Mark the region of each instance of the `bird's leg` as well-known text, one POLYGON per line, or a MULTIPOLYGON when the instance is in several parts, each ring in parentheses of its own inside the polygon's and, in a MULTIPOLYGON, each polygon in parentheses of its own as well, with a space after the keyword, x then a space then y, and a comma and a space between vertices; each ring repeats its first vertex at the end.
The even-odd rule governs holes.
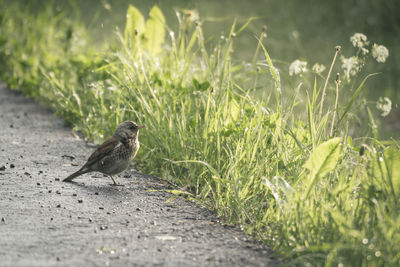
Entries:
POLYGON ((110 185, 117 186, 122 186, 124 185, 117 184, 113 177, 110 175, 109 176, 113 182, 114 183, 110 185))
POLYGON ((109 176, 113 182, 114 184, 112 185, 118 185, 114 179, 110 174, 109 176))

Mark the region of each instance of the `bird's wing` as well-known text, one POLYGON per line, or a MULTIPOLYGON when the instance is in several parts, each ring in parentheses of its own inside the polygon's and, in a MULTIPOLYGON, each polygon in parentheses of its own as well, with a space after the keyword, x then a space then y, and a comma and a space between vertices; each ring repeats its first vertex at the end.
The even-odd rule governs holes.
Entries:
POLYGON ((93 164, 93 163, 97 162, 103 158, 111 152, 118 144, 120 142, 119 139, 113 136, 111 136, 94 151, 88 159, 87 163, 84 165, 89 166, 93 164))

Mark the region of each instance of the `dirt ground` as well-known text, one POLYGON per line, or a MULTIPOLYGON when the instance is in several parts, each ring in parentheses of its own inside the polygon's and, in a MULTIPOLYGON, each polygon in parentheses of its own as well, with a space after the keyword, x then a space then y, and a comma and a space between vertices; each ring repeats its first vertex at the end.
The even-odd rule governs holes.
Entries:
POLYGON ((271 266, 276 264, 271 258, 271 251, 247 236, 236 227, 222 226, 211 212, 192 203, 179 198, 167 203, 171 195, 163 191, 165 187, 159 179, 130 170, 115 177, 122 186, 110 186, 111 179, 95 173, 84 175, 76 179, 74 184, 60 181, 80 167, 94 149, 72 135, 71 129, 64 126, 62 121, 46 109, 16 92, 11 91, 1 83, 0 93, 0 266, 207 266, 271 266))

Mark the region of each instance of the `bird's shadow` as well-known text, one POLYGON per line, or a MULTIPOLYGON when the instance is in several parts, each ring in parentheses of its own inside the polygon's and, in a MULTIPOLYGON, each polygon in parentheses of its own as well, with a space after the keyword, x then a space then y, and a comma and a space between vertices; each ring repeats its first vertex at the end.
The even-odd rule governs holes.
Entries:
POLYGON ((89 193, 97 195, 99 194, 112 197, 114 198, 119 197, 121 197, 132 194, 131 190, 129 185, 119 184, 120 185, 108 184, 102 184, 98 185, 92 184, 88 184, 84 182, 70 181, 66 182, 71 185, 75 186, 79 188, 83 191, 87 191, 89 193))

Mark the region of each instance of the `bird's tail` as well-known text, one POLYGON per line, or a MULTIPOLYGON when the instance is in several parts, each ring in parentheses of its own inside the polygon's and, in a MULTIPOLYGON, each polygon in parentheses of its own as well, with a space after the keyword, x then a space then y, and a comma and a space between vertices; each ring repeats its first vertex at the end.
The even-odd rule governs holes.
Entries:
POLYGON ((62 181, 64 182, 70 182, 77 177, 88 172, 90 172, 90 170, 86 167, 85 166, 81 168, 81 169, 74 173, 69 176, 62 181))

